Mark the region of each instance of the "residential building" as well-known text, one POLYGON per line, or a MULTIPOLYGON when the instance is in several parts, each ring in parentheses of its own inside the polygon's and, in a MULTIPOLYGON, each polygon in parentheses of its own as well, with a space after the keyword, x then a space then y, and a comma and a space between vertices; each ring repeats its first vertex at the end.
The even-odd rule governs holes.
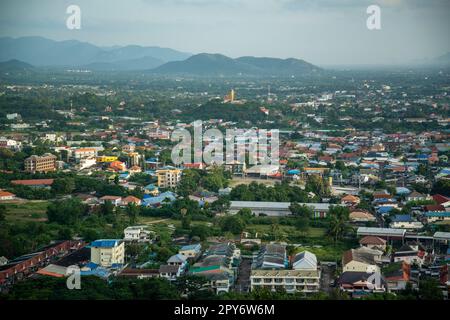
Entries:
POLYGON ((181 180, 181 176, 182 172, 180 169, 158 169, 157 171, 156 169, 156 174, 158 181, 157 183, 159 188, 175 188, 181 180))
POLYGON ((90 244, 91 250, 91 262, 101 266, 102 267, 112 267, 119 266, 124 264, 125 250, 125 246, 123 241, 114 239, 102 239, 94 241, 90 244))
POLYGON ((37 173, 35 172, 44 173, 50 172, 56 170, 56 162, 57 158, 54 154, 47 153, 42 156, 33 155, 26 159, 25 159, 24 163, 25 171, 31 173, 37 173))
POLYGON ((132 241, 143 242, 147 242, 151 241, 152 236, 154 232, 147 230, 147 226, 130 226, 124 229, 124 241, 132 241))
POLYGON ((380 250, 385 251, 386 249, 387 242, 385 239, 375 236, 366 236, 362 238, 361 238, 359 242, 361 246, 364 246, 371 249, 380 250))
POLYGON ((360 272, 371 273, 380 271, 377 265, 377 261, 381 261, 381 257, 383 252, 376 250, 370 249, 365 247, 361 247, 357 249, 352 249, 345 251, 342 258, 342 262, 343 272, 360 272))
POLYGON ((201 253, 201 244, 199 243, 197 244, 187 245, 180 248, 178 252, 188 258, 197 258, 201 253))
POLYGON ((0 189, 0 201, 4 201, 13 200, 15 199, 15 194, 14 194, 10 192, 6 191, 0 189))
POLYGON ((423 228, 423 224, 420 222, 412 218, 412 216, 408 214, 403 215, 402 213, 391 218, 391 223, 389 224, 390 228, 403 228, 409 230, 418 230, 423 228))
POLYGON ((320 272, 317 270, 291 270, 287 269, 279 270, 268 270, 259 269, 251 271, 250 279, 251 283, 251 290, 266 289, 273 291, 284 290, 289 293, 299 292, 310 293, 318 292, 320 285, 320 272))
POLYGON ((114 206, 118 206, 121 205, 122 197, 118 196, 109 196, 107 195, 100 198, 99 199, 99 200, 101 204, 105 204, 107 201, 111 202, 114 206))

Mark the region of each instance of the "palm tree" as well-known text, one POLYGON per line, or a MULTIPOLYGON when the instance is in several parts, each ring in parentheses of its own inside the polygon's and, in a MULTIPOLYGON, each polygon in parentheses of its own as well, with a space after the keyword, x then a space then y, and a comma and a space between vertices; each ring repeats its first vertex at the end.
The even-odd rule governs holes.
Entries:
POLYGON ((328 230, 328 234, 333 238, 335 243, 340 239, 341 239, 347 230, 348 229, 347 225, 348 215, 348 208, 340 207, 331 207, 329 216, 330 218, 328 230))

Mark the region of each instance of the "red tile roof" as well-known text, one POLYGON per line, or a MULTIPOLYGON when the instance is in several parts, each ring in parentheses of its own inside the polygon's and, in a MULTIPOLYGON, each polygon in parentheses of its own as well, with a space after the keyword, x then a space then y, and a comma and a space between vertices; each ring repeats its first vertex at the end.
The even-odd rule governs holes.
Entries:
POLYGON ((54 179, 33 179, 31 180, 12 180, 11 183, 15 185, 36 186, 37 185, 52 185, 54 181, 54 179))

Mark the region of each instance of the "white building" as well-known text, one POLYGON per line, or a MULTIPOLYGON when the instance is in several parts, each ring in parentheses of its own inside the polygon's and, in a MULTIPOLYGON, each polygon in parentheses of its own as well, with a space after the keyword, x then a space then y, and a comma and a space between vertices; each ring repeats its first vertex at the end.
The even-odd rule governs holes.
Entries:
POLYGON ((131 227, 127 227, 124 231, 124 240, 127 241, 147 242, 151 240, 153 233, 152 231, 147 230, 147 226, 129 226, 131 227))

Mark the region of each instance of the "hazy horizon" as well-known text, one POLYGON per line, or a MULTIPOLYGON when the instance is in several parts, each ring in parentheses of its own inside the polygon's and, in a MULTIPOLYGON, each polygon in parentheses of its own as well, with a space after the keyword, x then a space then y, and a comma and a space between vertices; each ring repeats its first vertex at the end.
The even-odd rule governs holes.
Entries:
POLYGON ((450 0, 430 0, 425 4, 419 0, 314 0, 133 0, 124 2, 100 0, 94 2, 85 0, 72 1, 44 0, 37 1, 7 0, 0 3, 0 37, 40 36, 54 40, 77 40, 104 47, 133 45, 165 47, 194 54, 203 53, 218 53, 234 58, 242 56, 259 56, 303 59, 311 63, 324 66, 379 65, 402 65, 428 59, 432 59, 450 52, 450 43, 448 35, 450 28, 450 0), (66 8, 73 3, 81 7, 81 30, 70 30, 66 28, 66 8), (366 8, 372 4, 378 4, 381 8, 381 30, 368 30, 366 26, 367 15, 366 8))

